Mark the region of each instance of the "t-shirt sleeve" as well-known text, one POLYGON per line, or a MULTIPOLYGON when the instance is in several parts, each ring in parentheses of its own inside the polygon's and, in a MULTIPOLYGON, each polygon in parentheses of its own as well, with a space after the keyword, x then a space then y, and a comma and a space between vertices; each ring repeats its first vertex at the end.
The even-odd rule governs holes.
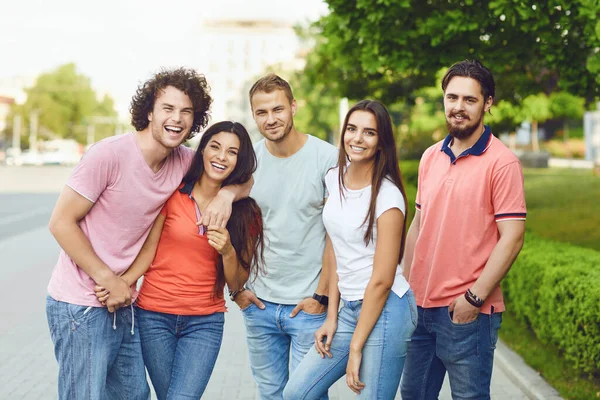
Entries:
POLYGON ((524 179, 520 163, 517 160, 504 166, 494 173, 492 180, 492 199, 495 217, 496 222, 507 220, 526 220, 526 207, 524 189, 524 179))
POLYGON ((421 197, 421 191, 424 173, 424 169, 425 161, 428 151, 427 149, 422 156, 419 163, 418 172, 417 187, 417 191, 415 201, 415 208, 420 211, 421 209, 422 202, 421 197))
POLYGON ((105 189, 114 183, 119 166, 117 157, 110 147, 103 143, 98 143, 91 147, 83 156, 79 163, 74 169, 70 177, 67 182, 68 186, 90 201, 95 203, 105 189))
POLYGON ((404 216, 406 211, 406 206, 402 195, 399 189, 392 183, 388 181, 383 181, 380 191, 377 198, 376 210, 376 218, 378 218, 385 212, 393 208, 398 208, 404 216))
MULTIPOLYGON (((324 178, 323 182, 324 192, 324 198, 328 198, 331 185, 332 184, 327 182, 327 176, 330 175, 334 168, 337 164, 338 158, 338 149, 330 145, 326 147, 328 147, 328 153, 326 153, 325 161, 322 166, 323 174, 324 178)), ((337 173, 333 174, 334 178, 328 182, 337 181, 337 173)))
POLYGON ((330 192, 331 192, 333 185, 337 184, 338 171, 337 168, 332 168, 326 173, 325 178, 325 187, 326 197, 328 197, 330 192))

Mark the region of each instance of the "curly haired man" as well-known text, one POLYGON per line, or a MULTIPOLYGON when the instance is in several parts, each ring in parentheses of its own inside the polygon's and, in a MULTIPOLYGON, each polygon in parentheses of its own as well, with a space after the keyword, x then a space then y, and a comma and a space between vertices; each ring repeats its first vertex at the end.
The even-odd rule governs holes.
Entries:
MULTIPOLYGON (((193 151, 183 146, 183 142, 196 134, 208 124, 211 101, 208 85, 204 76, 191 69, 162 70, 139 87, 131 102, 132 124, 137 131, 102 140, 89 149, 71 175, 58 200, 49 223, 49 229, 62 249, 50 280, 46 305, 48 322, 59 369, 59 399, 148 399, 149 395, 138 332, 135 331, 135 313, 132 304, 135 298, 135 287, 130 287, 120 276, 133 262, 140 250, 157 215, 165 202, 180 184, 193 156, 193 151), (99 303, 94 293, 96 283, 110 291, 110 298, 105 307, 99 303)), ((252 183, 245 186, 223 188, 202 217, 202 224, 225 226, 231 211, 231 204, 235 198, 247 196, 252 183)))

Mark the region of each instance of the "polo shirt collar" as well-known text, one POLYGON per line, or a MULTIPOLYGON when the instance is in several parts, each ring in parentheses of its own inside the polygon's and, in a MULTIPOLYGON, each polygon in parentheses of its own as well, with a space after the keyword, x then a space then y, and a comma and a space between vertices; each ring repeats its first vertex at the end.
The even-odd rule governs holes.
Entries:
POLYGON ((491 129, 488 125, 484 125, 484 132, 474 145, 464 151, 456 158, 449 146, 452 142, 453 138, 449 133, 444 140, 442 146, 441 151, 447 154, 450 158, 451 163, 455 163, 458 158, 464 157, 469 155, 480 156, 488 149, 492 139, 492 134, 491 129))

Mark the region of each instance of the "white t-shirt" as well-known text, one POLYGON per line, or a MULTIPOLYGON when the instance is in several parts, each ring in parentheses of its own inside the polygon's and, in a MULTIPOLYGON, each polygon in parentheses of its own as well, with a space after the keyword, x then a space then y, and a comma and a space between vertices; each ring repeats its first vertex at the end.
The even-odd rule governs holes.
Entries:
MULTIPOLYGON (((332 242, 337 264, 338 284, 341 296, 345 300, 352 301, 364 299, 365 290, 372 276, 377 236, 377 221, 375 221, 373 233, 373 241, 366 246, 363 239, 369 222, 362 224, 368 212, 371 196, 371 186, 358 190, 345 189, 341 201, 338 179, 338 167, 332 169, 326 174, 325 181, 329 195, 323 211, 323 221, 327 232, 332 242)), ((404 214, 406 209, 405 202, 399 189, 389 179, 384 179, 377 198, 375 214, 377 219, 386 211, 393 208, 397 208, 404 214)), ((402 265, 398 264, 395 279, 391 290, 401 298, 410 287, 402 274, 402 265)))

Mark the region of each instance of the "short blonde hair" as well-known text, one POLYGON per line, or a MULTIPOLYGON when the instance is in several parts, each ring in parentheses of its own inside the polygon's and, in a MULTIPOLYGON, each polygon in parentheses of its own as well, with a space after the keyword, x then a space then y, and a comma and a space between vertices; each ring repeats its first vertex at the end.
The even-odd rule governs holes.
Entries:
POLYGON ((256 92, 261 92, 270 93, 276 90, 283 90, 290 103, 294 100, 291 87, 287 81, 275 74, 271 73, 261 78, 254 83, 249 92, 249 97, 250 103, 252 103, 252 99, 256 92))

